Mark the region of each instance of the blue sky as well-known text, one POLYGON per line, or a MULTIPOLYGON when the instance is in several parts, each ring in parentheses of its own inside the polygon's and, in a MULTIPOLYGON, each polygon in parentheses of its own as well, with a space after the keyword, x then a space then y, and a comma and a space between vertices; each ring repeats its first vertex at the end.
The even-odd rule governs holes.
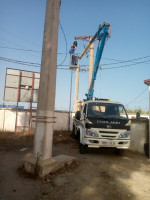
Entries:
MULTIPOLYGON (((96 0, 91 1, 89 0, 61 0, 60 17, 60 21, 66 36, 67 44, 67 53, 74 40, 74 36, 79 36, 94 35, 97 30, 99 25, 105 21, 109 22, 111 25, 111 37, 107 42, 105 46, 101 61, 102 69, 98 71, 94 96, 104 98, 109 98, 114 101, 118 101, 130 108, 141 108, 146 111, 148 110, 149 95, 148 94, 148 87, 144 83, 144 79, 150 79, 150 47, 149 42, 150 28, 149 24, 150 14, 149 10, 150 6, 150 0, 106 0, 108 1, 96 0), (112 64, 121 61, 127 61, 137 59, 139 60, 115 64, 112 64), (110 64, 112 65, 102 65, 104 64, 110 64), (107 68, 114 68, 112 69, 105 69, 107 68)), ((41 62, 41 56, 46 4, 46 0, 12 0, 2 0, 0 3, 0 57, 30 62, 39 63, 41 62), (16 50, 17 49, 33 50, 38 52, 29 51, 16 50)), ((68 70, 59 70, 57 72, 56 95, 56 99, 55 108, 61 110, 69 110, 70 84, 71 72, 68 70)), ((37 67, 23 66, 9 62, 4 62, 1 58, 0 63, 0 104, 3 104, 3 98, 6 68, 12 68, 40 72, 40 68, 37 67)), ((64 60, 66 53, 66 44, 63 33, 59 26, 58 53, 58 59, 57 63, 59 64, 64 60)), ((88 72, 80 72, 79 89, 79 98, 80 100, 84 99, 88 88, 88 72)), ((87 42, 79 40, 76 53, 81 53, 84 49, 83 45, 87 45, 87 42)), ((79 61, 80 65, 88 65, 90 59, 85 56, 82 60, 79 61)), ((73 72, 72 99, 72 106, 74 99, 75 72, 73 72)), ((65 68, 69 68, 69 53, 63 64, 65 68)), ((95 43, 95 52, 96 48, 97 43, 95 43)))

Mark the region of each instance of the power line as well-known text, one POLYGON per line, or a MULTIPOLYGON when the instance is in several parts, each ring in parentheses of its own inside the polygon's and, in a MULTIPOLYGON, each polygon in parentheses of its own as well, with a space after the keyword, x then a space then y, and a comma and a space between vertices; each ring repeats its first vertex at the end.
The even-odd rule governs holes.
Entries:
POLYGON ((65 61, 67 57, 67 42, 65 33, 61 24, 59 20, 59 24, 64 36, 65 41, 66 45, 66 54, 64 60, 58 65, 56 66, 61 66, 65 61))
POLYGON ((102 64, 101 66, 111 65, 123 63, 130 62, 137 60, 144 59, 150 57, 150 56, 144 56, 146 57, 142 57, 128 60, 122 61, 121 61, 114 63, 102 64))
MULTIPOLYGON (((30 66, 35 67, 39 67, 42 65, 38 63, 36 63, 23 61, 11 59, 10 58, 0 57, 1 62, 2 61, 14 63, 22 65, 30 66)), ((146 65, 148 61, 149 62, 150 60, 146 60, 146 61, 137 62, 135 63, 126 65, 113 67, 105 68, 99 68, 102 70, 113 69, 120 68, 124 68, 126 67, 135 65, 145 63, 146 65)), ((59 66, 67 66, 69 65, 58 64, 60 65, 56 65, 59 66)), ((89 65, 87 65, 80 65, 80 67, 85 67, 89 65)), ((88 69, 81 69, 84 71, 88 71, 88 69)))
POLYGON ((41 51, 33 50, 29 49, 15 48, 11 47, 3 46, 0 45, 0 48, 8 49, 22 51, 33 52, 37 53, 41 53, 41 51))
MULTIPOLYGON (((24 49, 25 48, 21 45, 15 42, 5 40, 5 39, 0 38, 1 39, 5 41, 10 44, 11 43, 17 45, 18 46, 22 48, 20 49, 24 49)), ((30 52, 24 51, 25 54, 32 56, 37 57, 37 55, 33 54, 28 53, 30 52)), ((38 55, 38 57, 39 57, 39 56, 38 55)))
POLYGON ((34 63, 23 61, 11 59, 2 57, 0 57, 0 60, 7 62, 15 63, 18 64, 30 66, 35 67, 39 67, 42 66, 38 63, 34 63))
MULTIPOLYGON (((2 57, 0 57, 0 60, 3 61, 7 62, 14 63, 21 65, 29 66, 36 67, 40 67, 42 66, 38 63, 34 63, 23 61, 11 59, 2 57)), ((61 70, 65 69, 63 70, 69 70, 66 68, 60 68, 60 67, 57 69, 63 69, 61 70)), ((68 65, 61 65, 63 67, 67 66, 66 67, 70 66, 68 65)))
MULTIPOLYGON (((102 58, 104 59, 118 61, 120 62, 101 64, 101 66, 111 65, 123 63, 130 62, 137 60, 143 59, 149 57, 150 57, 150 56, 146 56, 138 58, 127 60, 121 60, 109 58, 102 58)), ((17 48, 5 46, 1 46, 0 44, 0 48, 10 49, 15 50, 28 52, 41 53, 41 52, 42 51, 29 49, 17 48)), ((66 54, 66 56, 63 62, 57 66, 59 66, 62 65, 65 61, 68 53, 67 52, 67 44, 66 47, 66 53, 56 53, 61 55, 66 54)), ((120 67, 104 68, 106 69, 110 69, 124 67, 122 66, 118 66, 120 67)), ((146 62, 148 62, 148 61, 144 62, 141 63, 150 64, 146 62)), ((88 66, 88 64, 86 65, 81 65, 84 66, 88 66)), ((136 64, 138 63, 134 63, 132 65, 136 64)))
POLYGON ((147 89, 147 86, 139 95, 127 104, 124 106, 127 106, 137 100, 147 89))
POLYGON ((102 70, 115 69, 119 68, 123 68, 131 66, 140 64, 149 62, 150 60, 145 60, 147 61, 138 62, 131 64, 121 66, 111 67, 106 68, 102 68, 102 70))
POLYGON ((2 32, 5 32, 13 36, 14 37, 15 37, 28 42, 33 44, 37 46, 41 46, 40 45, 35 43, 35 42, 28 40, 22 37, 8 31, 4 30, 0 28, 1 33, 2 32))
MULTIPOLYGON (((0 48, 8 49, 12 50, 23 51, 31 52, 40 53, 42 52, 39 50, 26 49, 22 48, 18 48, 5 46, 3 45, 2 47, 0 44, 0 48)), ((61 53, 56 53, 62 55, 67 53, 63 53, 59 52, 61 53)), ((67 54, 69 54, 68 52, 67 54)))

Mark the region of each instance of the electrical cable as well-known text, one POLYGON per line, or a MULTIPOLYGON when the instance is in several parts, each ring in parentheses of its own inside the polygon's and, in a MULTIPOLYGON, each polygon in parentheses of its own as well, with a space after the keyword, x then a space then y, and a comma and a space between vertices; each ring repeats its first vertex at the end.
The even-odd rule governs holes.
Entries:
POLYGON ((40 64, 38 63, 34 63, 22 61, 12 59, 1 57, 0 56, 0 60, 13 63, 24 65, 35 67, 40 67, 40 64))
MULTIPOLYGON (((100 68, 103 70, 114 69, 123 68, 135 65, 149 62, 150 60, 145 60, 147 61, 138 62, 131 64, 120 66, 112 67, 104 68, 100 68)), ((102 65, 101 64, 101 66, 102 66, 102 65)))
MULTIPOLYGON (((24 51, 28 51, 26 52, 30 51, 29 52, 41 53, 41 51, 40 50, 36 50, 28 49, 18 48, 12 47, 4 46, 1 42, 0 44, 2 44, 3 46, 0 45, 0 48, 3 48, 13 50, 24 51)), ((66 54, 67 53, 56 53, 60 55, 66 54)), ((68 52, 67 54, 69 54, 68 52)))
MULTIPOLYGON (((25 48, 21 45, 13 41, 12 43, 12 41, 8 41, 4 39, 2 39, 0 36, 0 39, 4 40, 5 41, 10 44, 11 43, 17 45, 20 49, 24 49, 25 48)), ((33 57, 38 57, 39 59, 39 55, 28 53, 30 52, 24 51, 24 53, 33 57)), ((32 53, 34 53, 33 51, 32 53)), ((3 45, 4 45, 4 44, 3 43, 3 45)))
POLYGON ((148 88, 146 87, 138 96, 131 101, 124 106, 127 106, 132 103, 142 95, 148 88))
MULTIPOLYGON (((122 63, 131 62, 137 60, 143 59, 149 57, 150 57, 150 56, 146 56, 142 57, 129 60, 120 60, 108 58, 102 58, 104 59, 118 61, 120 62, 112 63, 101 64, 101 66, 112 65, 122 63)), ((41 51, 29 49, 17 48, 5 46, 1 46, 0 44, 0 48, 12 49, 13 50, 24 51, 31 52, 40 53, 41 51)), ((62 55, 67 53, 56 53, 62 55)), ((81 65, 84 66, 89 66, 87 65, 81 65)), ((146 63, 144 64, 148 64, 150 63, 146 63)), ((59 63, 58 67, 60 65, 59 63)), ((67 54, 69 54, 68 52, 67 54)), ((133 64, 135 64, 134 62, 133 64)), ((64 61, 63 62, 64 64, 64 61)))
POLYGON ((35 45, 40 47, 40 45, 35 43, 35 42, 28 40, 22 37, 8 31, 4 30, 1 28, 0 29, 1 32, 5 32, 13 36, 14 37, 18 38, 22 40, 30 43, 31 45, 31 43, 35 45))
POLYGON ((134 59, 129 60, 121 61, 114 63, 102 64, 101 66, 111 65, 123 63, 130 62, 137 60, 143 59, 149 57, 150 57, 150 56, 144 56, 146 57, 142 57, 134 59))
MULTIPOLYGON (((11 59, 10 58, 0 57, 1 62, 2 61, 14 63, 22 65, 30 66, 35 67, 39 67, 42 66, 38 63, 35 63, 23 61, 11 59)), ((135 65, 145 63, 146 65, 149 61, 150 63, 150 60, 145 60, 147 61, 143 61, 130 64, 121 66, 112 67, 104 68, 99 68, 102 70, 115 69, 120 68, 124 68, 126 67, 135 65)), ((60 66, 67 66, 69 65, 65 65, 61 64, 62 65, 57 65, 57 67, 60 66)), ((85 67, 89 65, 87 65, 80 65, 80 67, 85 67)), ((83 70, 88 71, 87 69, 83 69, 83 70)), ((140 59, 142 58, 137 58, 140 59)))
MULTIPOLYGON (((17 64, 27 66, 38 67, 38 69, 41 65, 38 63, 34 63, 28 62, 17 60, 7 58, 1 57, 0 56, 0 61, 8 62, 12 63, 16 63, 17 64)), ((57 68, 57 69, 64 70, 71 70, 68 68, 61 68, 64 67, 70 67, 67 65, 62 65, 58 67, 57 68)), ((82 65, 81 66, 82 68, 82 65)))
POLYGON ((66 54, 64 60, 59 64, 56 66, 61 66, 65 61, 67 57, 67 42, 65 33, 61 24, 59 20, 59 24, 64 36, 65 41, 66 45, 66 54))
POLYGON ((10 49, 13 50, 24 51, 37 53, 41 53, 41 51, 33 50, 29 49, 15 48, 11 47, 3 46, 0 45, 0 48, 10 49))

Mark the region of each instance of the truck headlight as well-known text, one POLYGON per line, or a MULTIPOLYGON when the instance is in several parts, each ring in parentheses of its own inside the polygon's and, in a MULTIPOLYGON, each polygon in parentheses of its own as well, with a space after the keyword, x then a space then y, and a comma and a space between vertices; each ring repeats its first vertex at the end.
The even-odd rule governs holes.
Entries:
POLYGON ((93 130, 90 129, 86 129, 86 135, 93 137, 99 137, 97 132, 93 130))
POLYGON ((126 132, 121 133, 119 137, 120 138, 130 138, 130 132, 128 131, 124 131, 126 132))

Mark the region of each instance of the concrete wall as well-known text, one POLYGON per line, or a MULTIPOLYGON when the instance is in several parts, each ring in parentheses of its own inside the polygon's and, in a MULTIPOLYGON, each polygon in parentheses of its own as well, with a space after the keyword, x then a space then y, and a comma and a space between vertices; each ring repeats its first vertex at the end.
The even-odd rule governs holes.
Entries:
POLYGON ((138 118, 140 119, 135 119, 131 120, 131 139, 130 150, 134 151, 135 152, 144 153, 145 155, 145 146, 148 142, 148 119, 144 119, 140 118, 142 119, 138 118))
MULTIPOLYGON (((11 109, 7 109, 3 108, 1 109, 0 110, 0 130, 5 131, 15 131, 16 114, 16 110, 11 109)), ((55 115, 56 119, 54 121, 57 123, 54 123, 54 130, 68 130, 68 125, 69 113, 66 111, 55 111, 55 115)), ((18 126, 17 130, 19 131, 23 131, 28 130, 30 115, 30 111, 28 110, 19 110, 18 113, 17 126, 18 126)), ((34 131, 35 127, 35 123, 36 117, 35 119, 36 114, 36 110, 33 110, 32 113, 33 119, 32 124, 32 128, 34 131)), ((71 119, 70 126, 72 130, 72 124, 73 120, 72 119, 74 115, 74 113, 71 113, 71 119)))

